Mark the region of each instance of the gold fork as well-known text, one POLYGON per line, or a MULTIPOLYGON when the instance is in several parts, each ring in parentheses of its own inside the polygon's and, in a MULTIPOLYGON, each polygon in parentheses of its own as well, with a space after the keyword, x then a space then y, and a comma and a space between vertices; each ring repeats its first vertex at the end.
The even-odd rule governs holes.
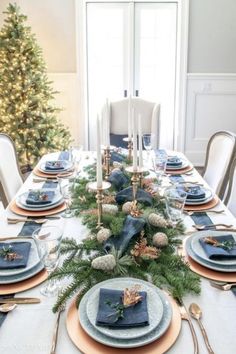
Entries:
POLYGON ((43 218, 39 219, 35 219, 25 218, 19 219, 7 218, 8 225, 9 224, 15 224, 19 223, 24 222, 32 221, 38 224, 42 224, 48 221, 47 219, 43 218))
POLYGON ((221 290, 225 291, 232 290, 230 289, 234 286, 236 286, 236 283, 220 283, 212 281, 210 281, 210 284, 211 286, 221 290))
POLYGON ((56 353, 56 349, 58 334, 59 325, 61 313, 65 310, 65 305, 61 305, 58 312, 55 325, 53 335, 52 344, 50 352, 50 354, 54 354, 56 353))

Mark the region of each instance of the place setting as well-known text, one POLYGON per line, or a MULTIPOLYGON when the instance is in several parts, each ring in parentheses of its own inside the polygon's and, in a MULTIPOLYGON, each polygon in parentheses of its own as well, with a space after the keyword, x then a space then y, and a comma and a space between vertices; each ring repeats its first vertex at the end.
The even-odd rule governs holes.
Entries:
POLYGON ((179 175, 190 172, 193 168, 193 166, 191 165, 187 159, 174 155, 169 155, 167 156, 166 167, 166 173, 172 175, 179 175))
POLYGON ((62 195, 59 189, 46 189, 42 188, 40 189, 33 189, 23 193, 18 196, 11 202, 9 206, 10 210, 16 214, 23 216, 29 216, 33 217, 42 216, 48 216, 64 211, 66 208, 66 204, 62 195))
POLYGON ((120 348, 123 348, 122 352, 127 352, 142 353, 145 348, 150 353, 162 353, 172 346, 179 334, 181 327, 181 320, 178 307, 173 299, 152 284, 145 281, 133 278, 118 278, 106 280, 93 286, 83 297, 77 310, 75 302, 72 302, 68 310, 66 324, 68 333, 71 339, 74 343, 82 352, 87 354, 98 353, 107 353, 111 351, 112 346, 112 353, 120 353, 120 348))
MULTIPOLYGON (((60 228, 56 226, 43 226, 35 229, 31 236, 5 237, 0 240, 0 295, 3 295, 17 293, 32 288, 46 280, 49 274, 58 266, 60 253, 60 245, 62 237, 62 232, 60 228)), ((41 293, 45 296, 55 296, 58 292, 57 283, 53 280, 49 280, 41 289, 41 293)))
POLYGON ((229 231, 215 231, 213 228, 208 230, 195 232, 184 241, 184 253, 191 269, 198 274, 210 279, 218 281, 232 282, 236 282, 236 233, 229 231))

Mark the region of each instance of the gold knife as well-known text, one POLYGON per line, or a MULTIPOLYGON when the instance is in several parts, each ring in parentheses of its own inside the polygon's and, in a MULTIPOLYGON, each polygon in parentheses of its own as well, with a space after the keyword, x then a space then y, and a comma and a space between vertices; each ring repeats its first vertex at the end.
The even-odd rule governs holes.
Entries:
POLYGON ((42 301, 38 298, 22 297, 10 298, 1 298, 0 296, 0 304, 8 303, 21 304, 34 304, 39 303, 42 301))

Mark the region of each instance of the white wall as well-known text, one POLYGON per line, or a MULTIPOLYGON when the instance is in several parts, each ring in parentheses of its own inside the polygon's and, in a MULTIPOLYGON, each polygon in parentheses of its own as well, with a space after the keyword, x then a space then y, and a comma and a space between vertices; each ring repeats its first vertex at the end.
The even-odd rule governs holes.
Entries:
MULTIPOLYGON (((187 87, 186 132, 180 132, 185 135, 185 153, 197 164, 203 164, 205 149, 209 136, 219 129, 229 129, 236 132, 235 84, 236 60, 236 0, 190 0, 189 37, 189 53, 187 87)), ((73 136, 77 142, 84 143, 86 130, 84 117, 80 117, 80 110, 79 93, 81 81, 80 75, 77 71, 76 45, 79 40, 76 31, 76 23, 75 7, 79 0, 15 0, 22 10, 28 17, 28 21, 37 37, 39 45, 43 48, 44 55, 48 68, 49 76, 54 82, 54 88, 61 92, 57 97, 58 106, 64 107, 64 111, 60 113, 61 120, 70 127, 73 136)), ((4 22, 2 13, 7 7, 9 0, 0 0, 0 28, 4 22)))
POLYGON ((218 130, 228 130, 236 132, 236 0, 190 0, 189 29, 189 46, 188 65, 187 92, 186 123, 185 146, 185 154, 197 165, 202 165, 204 161, 207 142, 210 136, 218 130))

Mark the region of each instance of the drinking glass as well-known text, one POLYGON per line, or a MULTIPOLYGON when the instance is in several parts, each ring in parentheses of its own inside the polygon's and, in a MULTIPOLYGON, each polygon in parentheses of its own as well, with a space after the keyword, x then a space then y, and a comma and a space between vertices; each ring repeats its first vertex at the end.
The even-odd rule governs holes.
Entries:
POLYGON ((145 134, 142 136, 143 144, 143 145, 145 149, 147 152, 147 160, 148 162, 150 158, 150 154, 153 148, 153 143, 155 136, 154 134, 145 134))
POLYGON ((173 186, 166 189, 164 195, 165 199, 166 209, 169 219, 172 221, 173 225, 176 225, 181 218, 186 199, 187 195, 187 193, 179 187, 177 186, 175 187, 173 186))
POLYGON ((69 218, 73 216, 74 214, 71 208, 73 194, 74 184, 75 181, 73 177, 66 177, 61 174, 58 174, 57 177, 58 184, 61 194, 63 197, 66 205, 66 209, 64 213, 61 216, 65 218, 69 218))
POLYGON ((158 154, 153 157, 153 168, 157 178, 157 184, 161 185, 163 175, 165 174, 167 159, 166 155, 158 154))
POLYGON ((80 163, 82 155, 83 147, 82 145, 71 145, 69 149, 69 159, 73 164, 75 172, 75 177, 77 177, 80 169, 80 163))
MULTIPOLYGON (((44 265, 49 275, 55 270, 59 262, 60 251, 60 247, 62 236, 62 230, 56 226, 44 226, 39 228, 34 231, 32 235, 36 241, 37 246, 40 258, 44 265)), ((44 295, 49 297, 57 295, 58 291, 58 285, 56 280, 52 279, 47 282, 45 286, 41 288, 40 292, 44 295)))

